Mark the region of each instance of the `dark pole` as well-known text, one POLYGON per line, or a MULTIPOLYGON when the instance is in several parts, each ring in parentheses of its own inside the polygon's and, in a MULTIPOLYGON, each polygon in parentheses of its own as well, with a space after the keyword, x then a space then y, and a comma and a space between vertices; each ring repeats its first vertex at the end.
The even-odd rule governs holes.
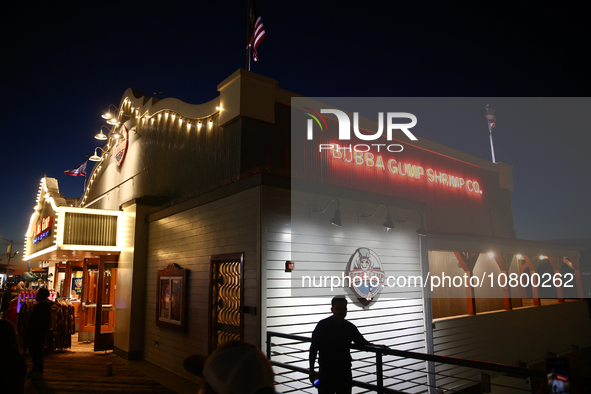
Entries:
POLYGON ((7 278, 5 279, 8 279, 9 271, 10 260, 16 256, 18 252, 15 252, 13 255, 12 252, 13 241, 5 238, 0 238, 9 242, 10 242, 10 244, 7 248, 6 256, 7 256, 6 274, 7 278))
MULTIPOLYGON (((87 169, 85 166, 83 181, 83 191, 82 196, 84 196, 85 189, 86 183, 86 173, 87 169)), ((88 156, 89 155, 85 154, 85 159, 86 167, 88 164, 88 156)))
POLYGON ((252 46, 254 43, 254 34, 255 24, 258 13, 256 10, 256 6, 254 0, 248 0, 247 21, 247 40, 246 67, 249 72, 251 67, 252 51, 252 46))
POLYGON ((246 43, 247 41, 246 54, 246 69, 250 71, 250 44, 251 16, 251 3, 252 2, 248 1, 247 8, 247 38, 246 43))

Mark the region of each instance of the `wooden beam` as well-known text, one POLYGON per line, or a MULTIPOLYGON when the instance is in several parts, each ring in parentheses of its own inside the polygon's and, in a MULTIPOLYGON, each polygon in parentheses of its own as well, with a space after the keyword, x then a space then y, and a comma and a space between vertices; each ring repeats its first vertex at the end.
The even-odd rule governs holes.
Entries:
MULTIPOLYGON (((560 275, 560 266, 562 262, 562 258, 559 256, 548 256, 548 259, 554 271, 555 276, 556 274, 560 275)), ((560 303, 564 303, 563 289, 562 286, 556 286, 554 280, 554 276, 552 279, 552 285, 556 287, 557 293, 558 302, 560 303)))
MULTIPOLYGON (((538 264, 539 266, 539 256, 533 256, 523 255, 524 259, 526 263, 526 267, 530 269, 530 280, 532 276, 535 272, 537 271, 535 270, 533 262, 535 262, 537 266, 538 264)), ((535 307, 536 306, 540 306, 540 301, 537 287, 533 286, 531 286, 532 290, 532 294, 535 307)), ((520 286, 521 284, 521 274, 520 272, 519 282, 520 280, 520 286)))
POLYGON ((473 271, 475 264, 479 257, 479 253, 469 252, 464 252, 454 251, 454 255, 455 255, 458 261, 460 266, 464 271, 465 275, 467 275, 466 298, 467 306, 467 313, 470 315, 476 315, 476 307, 475 302, 474 289, 469 285, 471 276, 473 275, 473 271))
POLYGON ((506 310, 511 310, 511 303, 509 285, 508 274, 508 270, 510 266, 511 262, 513 258, 513 255, 503 254, 498 254, 494 253, 494 258, 498 266, 501 271, 501 273, 505 274, 507 278, 507 282, 503 288, 504 308, 506 310))

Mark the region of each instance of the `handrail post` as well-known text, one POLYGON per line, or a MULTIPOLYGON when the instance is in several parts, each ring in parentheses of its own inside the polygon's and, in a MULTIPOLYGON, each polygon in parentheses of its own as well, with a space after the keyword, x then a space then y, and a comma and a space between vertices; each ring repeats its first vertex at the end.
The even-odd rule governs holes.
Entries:
POLYGON ((382 361, 383 359, 381 350, 377 350, 376 353, 376 365, 377 385, 378 393, 381 394, 383 393, 383 366, 382 361))
POLYGON ((266 355, 268 360, 271 360, 271 340, 272 336, 270 332, 268 330, 266 333, 266 355))

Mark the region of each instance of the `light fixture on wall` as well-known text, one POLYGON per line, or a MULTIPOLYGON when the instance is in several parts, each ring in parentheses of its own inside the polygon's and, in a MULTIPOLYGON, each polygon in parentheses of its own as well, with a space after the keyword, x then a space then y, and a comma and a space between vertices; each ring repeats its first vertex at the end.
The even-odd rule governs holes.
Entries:
POLYGON ((340 202, 337 198, 333 198, 327 205, 324 209, 320 210, 314 209, 312 209, 312 213, 324 213, 329 207, 333 201, 337 201, 337 208, 333 217, 330 221, 333 225, 340 227, 342 226, 340 211, 340 202))
POLYGON ((110 137, 115 138, 121 138, 121 134, 115 131, 112 130, 116 129, 114 127, 110 129, 107 126, 103 125, 100 129, 98 134, 97 134, 93 137, 98 140, 106 140, 110 137), (110 134, 108 135, 110 136, 105 135, 101 129, 106 128, 110 134))
POLYGON ((396 222, 399 223, 405 223, 409 221, 414 214, 418 214, 420 217, 420 225, 418 229, 416 231, 419 235, 424 236, 428 235, 424 227, 424 221, 423 217, 421 213, 417 211, 415 211, 405 220, 399 220, 397 217, 396 222))
POLYGON ((386 232, 392 229, 394 229, 395 226, 390 215, 388 206, 384 204, 379 204, 375 209, 373 213, 369 215, 366 215, 361 212, 358 213, 359 218, 369 218, 373 217, 376 213, 380 206, 383 206, 387 208, 387 214, 385 222, 382 224, 386 231, 386 232))
MULTIPOLYGON (((106 122, 110 125, 118 126, 122 123, 118 119, 120 115, 124 114, 121 110, 111 103, 108 108, 107 112, 106 112, 100 116, 105 119, 106 119, 106 122), (111 107, 113 107, 115 111, 111 111, 111 107)), ((132 109, 133 111, 133 106, 132 109)))
POLYGON ((123 136, 114 126, 109 135, 107 136, 117 140, 123 138, 123 136))
POLYGON ((113 104, 110 104, 108 108, 107 112, 101 115, 101 117, 107 120, 109 120, 115 117, 116 113, 120 110, 113 104), (111 107, 112 107, 116 110, 113 112, 111 112, 111 107))
POLYGON ((121 124, 116 118, 111 118, 113 119, 106 120, 107 124, 117 126, 121 124))
POLYGON ((97 150, 100 150, 104 153, 102 154, 107 154, 107 151, 106 151, 99 147, 98 146, 95 150, 94 154, 91 157, 90 156, 88 160, 95 162, 101 161, 102 159, 102 157, 99 157, 97 154, 97 150))

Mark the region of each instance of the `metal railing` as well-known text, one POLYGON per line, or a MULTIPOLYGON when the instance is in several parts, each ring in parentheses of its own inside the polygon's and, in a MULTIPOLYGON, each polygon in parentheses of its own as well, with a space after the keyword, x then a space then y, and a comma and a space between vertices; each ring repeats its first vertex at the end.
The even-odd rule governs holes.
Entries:
MULTIPOLYGON (((375 365, 375 376, 371 377, 370 382, 364 382, 354 379, 352 385, 372 392, 394 394, 404 394, 421 392, 426 393, 443 393, 447 392, 462 393, 462 388, 466 389, 471 386, 480 385, 480 391, 487 393, 492 392, 492 386, 509 387, 526 393, 532 390, 491 383, 491 373, 496 376, 506 375, 507 376, 535 380, 540 383, 545 379, 544 371, 508 365, 421 353, 408 351, 404 351, 377 346, 360 346, 352 345, 351 348, 375 354, 374 356, 366 357, 359 361, 369 364, 375 365), (424 366, 417 369, 398 366, 395 368, 420 373, 421 377, 407 379, 395 378, 399 381, 395 384, 385 384, 384 379, 394 379, 385 375, 384 363, 384 356, 392 356, 407 360, 417 360, 424 366), (479 374, 479 379, 463 377, 453 373, 447 375, 441 372, 435 372, 437 366, 440 370, 446 365, 461 367, 465 370, 473 370, 472 375, 479 374), (411 391, 403 391, 389 387, 397 384, 405 384, 412 387, 411 391), (437 378, 446 380, 454 387, 445 387, 445 383, 436 382, 437 378)), ((296 346, 307 342, 311 342, 311 338, 301 336, 267 331, 266 354, 272 365, 294 372, 305 374, 302 378, 293 380, 300 381, 299 387, 285 383, 281 383, 289 388, 283 392, 306 392, 301 385, 308 384, 307 390, 312 388, 308 382, 308 368, 296 365, 301 364, 307 365, 308 357, 307 350, 296 346), (281 363, 272 357, 281 355, 294 360, 281 363), (279 343, 274 343, 272 338, 281 338, 291 340, 291 342, 279 343), (284 348, 283 352, 273 349, 284 348)), ((366 371, 357 371, 358 376, 372 375, 366 371)))

